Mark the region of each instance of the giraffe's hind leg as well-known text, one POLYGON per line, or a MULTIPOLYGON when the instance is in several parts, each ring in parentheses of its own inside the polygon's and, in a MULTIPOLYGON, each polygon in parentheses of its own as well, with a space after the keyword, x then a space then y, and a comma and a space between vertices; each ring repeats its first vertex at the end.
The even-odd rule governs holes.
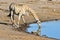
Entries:
POLYGON ((14 20, 14 15, 12 10, 11 13, 11 21, 13 25, 15 23, 13 22, 14 20))
POLYGON ((14 19, 14 10, 12 10, 10 11, 11 15, 11 18, 12 26, 16 27, 17 24, 16 23, 14 19))

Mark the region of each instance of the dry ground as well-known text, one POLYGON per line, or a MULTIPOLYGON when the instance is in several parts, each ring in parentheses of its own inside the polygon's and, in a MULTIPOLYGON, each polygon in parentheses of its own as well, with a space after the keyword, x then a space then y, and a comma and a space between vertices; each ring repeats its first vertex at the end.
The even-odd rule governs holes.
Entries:
MULTIPOLYGON (((10 3, 14 2, 15 3, 19 3, 17 4, 22 3, 29 5, 28 6, 34 10, 35 10, 35 11, 38 16, 41 22, 42 21, 55 20, 56 20, 60 19, 60 2, 58 1, 46 1, 34 0, 25 0, 27 1, 23 0, 0 0, 0 11, 1 9, 8 10, 8 7, 10 3)), ((26 17, 26 22, 29 23, 31 23, 35 21, 33 17, 31 16, 32 17, 27 17, 26 15, 25 19, 26 17), (30 21, 27 20, 28 18, 29 20, 30 21)))
MULTIPOLYGON (((9 10, 8 7, 11 2, 20 3, 25 3, 26 4, 34 10, 35 10, 37 14, 39 17, 39 19, 42 21, 53 20, 57 19, 55 20, 60 19, 60 2, 46 2, 38 0, 0 0, 0 40, 53 40, 53 39, 41 37, 29 34, 24 32, 20 32, 13 30, 12 26, 10 25, 11 23, 10 18, 6 16, 10 13, 6 10, 9 10), (8 23, 8 24, 7 25, 7 23, 8 23)), ((28 16, 29 22, 26 17, 27 24, 28 23, 34 23, 32 22, 36 20, 33 20, 33 19, 32 15, 31 18, 29 17, 28 16)), ((22 22, 21 21, 21 23, 22 23, 22 22)))
POLYGON ((20 31, 15 30, 12 26, 11 23, 9 16, 8 18, 5 12, 1 11, 0 12, 0 40, 54 40, 51 38, 46 38, 34 35, 30 34, 20 31))
POLYGON ((11 23, 9 16, 8 18, 5 12, 1 11, 0 12, 0 40, 55 40, 51 38, 47 38, 34 35, 20 31, 15 30, 12 26, 11 23))
POLYGON ((13 30, 11 26, 2 24, 0 24, 0 40, 52 40, 54 39, 46 38, 42 37, 29 34, 24 32, 20 32, 13 30))

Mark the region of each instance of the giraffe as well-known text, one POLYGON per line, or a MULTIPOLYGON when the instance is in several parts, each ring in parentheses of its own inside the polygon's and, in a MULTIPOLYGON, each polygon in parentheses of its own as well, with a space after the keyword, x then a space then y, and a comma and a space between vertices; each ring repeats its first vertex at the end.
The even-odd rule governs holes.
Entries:
POLYGON ((19 22, 22 17, 24 23, 26 23, 25 18, 24 20, 24 16, 30 16, 29 15, 30 14, 25 12, 27 11, 30 12, 30 13, 34 18, 37 22, 36 23, 38 24, 38 28, 37 32, 38 36, 41 30, 41 22, 36 14, 36 12, 32 9, 29 7, 27 7, 29 6, 25 4, 21 4, 11 3, 9 6, 9 10, 10 12, 8 16, 10 16, 12 23, 12 24, 16 25, 17 27, 21 27, 19 26, 20 22, 19 22), (18 16, 18 24, 19 25, 15 24, 14 15, 14 14, 18 14, 19 18, 18 16), (28 14, 28 15, 27 15, 27 14, 28 14))

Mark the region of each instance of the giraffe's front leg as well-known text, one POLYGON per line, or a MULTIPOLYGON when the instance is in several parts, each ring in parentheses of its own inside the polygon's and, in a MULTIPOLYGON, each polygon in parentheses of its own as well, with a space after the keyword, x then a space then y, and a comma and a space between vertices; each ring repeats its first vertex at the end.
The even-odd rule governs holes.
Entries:
POLYGON ((23 23, 27 23, 26 22, 24 18, 24 15, 22 15, 22 16, 23 23))
POLYGON ((17 27, 20 27, 20 20, 22 16, 22 13, 20 13, 18 19, 18 23, 17 27))

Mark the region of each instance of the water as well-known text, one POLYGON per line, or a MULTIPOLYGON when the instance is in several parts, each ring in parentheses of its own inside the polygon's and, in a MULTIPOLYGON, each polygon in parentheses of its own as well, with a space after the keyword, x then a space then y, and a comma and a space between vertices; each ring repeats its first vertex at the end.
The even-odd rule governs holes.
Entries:
MULTIPOLYGON (((41 36, 44 35, 45 35, 49 37, 56 38, 60 39, 60 20, 58 21, 54 21, 42 22, 41 25, 42 26, 41 31, 41 36)), ((36 24, 32 24, 31 23, 30 28, 26 29, 29 30, 27 31, 31 33, 31 31, 36 31, 38 29, 38 25, 36 24)))

